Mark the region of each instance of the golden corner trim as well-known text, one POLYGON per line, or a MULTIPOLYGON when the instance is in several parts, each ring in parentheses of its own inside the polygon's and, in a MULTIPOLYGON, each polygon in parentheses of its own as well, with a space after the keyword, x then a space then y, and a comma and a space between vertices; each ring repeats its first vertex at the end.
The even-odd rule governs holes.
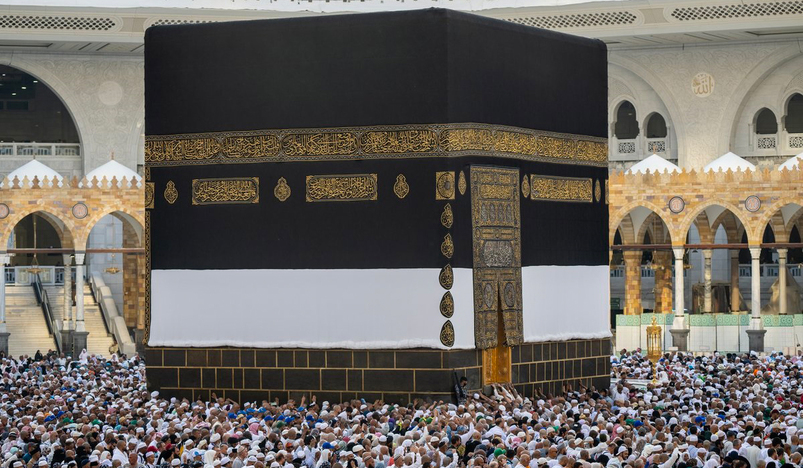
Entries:
POLYGON ((593 196, 592 191, 593 183, 591 178, 577 178, 550 176, 541 176, 533 174, 531 177, 531 200, 553 201, 576 202, 588 203, 593 202, 593 196))
POLYGON ((222 132, 156 136, 146 136, 145 153, 146 166, 154 166, 266 162, 443 157, 453 157, 471 155, 511 158, 546 162, 607 167, 608 139, 596 137, 548 132, 488 124, 464 123, 454 124, 404 125, 310 129, 263 130, 243 132, 222 132))
POLYGON ((306 202, 335 201, 372 201, 378 199, 378 187, 377 174, 351 174, 347 175, 310 175, 306 177, 306 202))
POLYGON ((255 204, 259 203, 259 181, 258 177, 247 177, 243 178, 218 178, 192 179, 192 205, 198 205, 229 204, 255 204))

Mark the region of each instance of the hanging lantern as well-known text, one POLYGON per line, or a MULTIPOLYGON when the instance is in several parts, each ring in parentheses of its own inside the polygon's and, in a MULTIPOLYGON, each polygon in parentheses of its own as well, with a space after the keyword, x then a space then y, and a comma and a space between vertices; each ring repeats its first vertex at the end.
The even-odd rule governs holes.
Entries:
MULTIPOLYGON (((39 267, 38 258, 38 253, 34 252, 34 254, 31 267, 27 268, 27 272, 32 275, 37 275, 45 271, 39 267)), ((37 216, 32 214, 33 218, 33 225, 34 249, 38 248, 37 247, 37 216)))
POLYGON ((114 267, 115 255, 113 252, 111 262, 112 262, 112 266, 105 269, 105 272, 111 274, 116 274, 120 272, 121 270, 115 266, 114 267))

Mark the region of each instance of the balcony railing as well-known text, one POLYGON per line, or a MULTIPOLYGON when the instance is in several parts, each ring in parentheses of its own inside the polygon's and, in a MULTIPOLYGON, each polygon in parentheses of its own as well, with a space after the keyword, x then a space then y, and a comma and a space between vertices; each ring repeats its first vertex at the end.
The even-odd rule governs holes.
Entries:
POLYGON ((667 143, 666 138, 647 138, 647 152, 649 155, 654 154, 662 154, 666 153, 667 149, 667 143))
POLYGON ((81 151, 80 144, 50 143, 0 143, 0 156, 15 156, 22 157, 45 156, 81 156, 81 151))
POLYGON ((803 133, 798 133, 794 134, 787 134, 787 144, 790 149, 803 149, 803 133))

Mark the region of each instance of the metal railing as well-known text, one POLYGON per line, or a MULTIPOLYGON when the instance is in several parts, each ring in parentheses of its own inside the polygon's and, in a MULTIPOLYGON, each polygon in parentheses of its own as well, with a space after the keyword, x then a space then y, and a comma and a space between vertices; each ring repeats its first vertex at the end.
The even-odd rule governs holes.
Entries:
POLYGON ((89 280, 90 288, 99 308, 108 332, 113 336, 118 345, 120 352, 128 356, 132 356, 136 351, 136 347, 124 318, 119 312, 110 289, 105 283, 100 273, 93 271, 90 275, 89 280))
POLYGON ((32 284, 38 304, 41 306, 48 329, 49 332, 54 338, 58 352, 61 352, 62 347, 60 331, 53 316, 47 292, 43 287, 38 273, 33 275, 34 278, 31 284, 32 284))
POLYGON ((17 156, 21 157, 42 156, 72 156, 77 157, 81 155, 81 148, 80 144, 55 143, 0 143, 0 156, 17 156))

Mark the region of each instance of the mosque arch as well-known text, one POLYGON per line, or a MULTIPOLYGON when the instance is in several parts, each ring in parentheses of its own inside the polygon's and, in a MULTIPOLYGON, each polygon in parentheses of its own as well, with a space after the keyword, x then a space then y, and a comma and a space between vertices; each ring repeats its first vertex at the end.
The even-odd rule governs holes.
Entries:
POLYGON ((85 229, 81 234, 76 245, 85 250, 89 240, 89 237, 94 227, 105 217, 110 215, 122 221, 123 229, 130 229, 134 236, 126 247, 142 247, 144 231, 144 214, 135 212, 118 203, 114 205, 105 207, 102 211, 92 215, 86 225, 85 229))
MULTIPOLYGON (((703 236, 710 236, 711 243, 713 243, 713 236, 716 230, 711 230, 713 224, 724 211, 730 212, 738 223, 744 226, 749 226, 739 214, 739 208, 728 202, 721 200, 715 199, 696 207, 687 214, 681 222, 679 226, 678 231, 683 234, 685 239, 692 225, 696 225, 699 229, 702 220, 697 218, 704 212, 704 218, 708 225, 707 227, 703 226, 706 230, 706 233, 700 232, 702 243, 703 236), (713 223, 711 220, 712 216, 714 219, 713 223)), ((748 238, 751 242, 755 236, 749 233, 748 238)))
POLYGON ((647 116, 644 123, 645 133, 647 138, 666 138, 668 135, 667 123, 663 116, 658 112, 654 112, 647 116))
POLYGON ((628 100, 624 100, 618 104, 615 112, 614 135, 619 139, 634 139, 640 134, 640 130, 638 122, 636 109, 632 102, 628 100))
MULTIPOLYGON (((15 63, 14 65, 0 65, 0 133, 0 142, 9 143, 64 143, 81 145, 83 140, 80 127, 75 114, 67 102, 48 79, 44 79, 15 63)), ((55 148, 58 154, 42 154, 43 148, 32 149, 24 145, 22 156, 81 156, 80 151, 75 155, 72 147, 55 148)))

